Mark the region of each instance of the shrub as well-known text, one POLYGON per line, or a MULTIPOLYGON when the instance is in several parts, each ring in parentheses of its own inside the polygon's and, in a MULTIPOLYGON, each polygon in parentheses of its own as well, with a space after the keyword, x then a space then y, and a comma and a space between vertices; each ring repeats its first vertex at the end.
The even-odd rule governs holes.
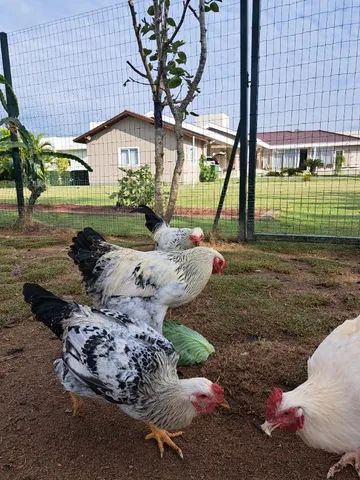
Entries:
POLYGON ((309 172, 304 172, 303 175, 303 181, 306 182, 310 181, 312 176, 313 175, 309 172))
POLYGON ((319 159, 313 159, 309 158, 306 162, 306 166, 309 167, 310 171, 310 172, 312 175, 316 175, 316 171, 318 167, 319 168, 324 167, 324 166, 323 162, 319 159))
POLYGON ((67 186, 72 184, 71 177, 71 172, 66 171, 62 172, 61 172, 53 170, 48 172, 48 183, 52 186, 67 186))
POLYGON ((288 168, 284 168, 281 170, 281 174, 284 175, 290 176, 294 176, 298 174, 302 174, 303 172, 303 170, 299 168, 294 168, 290 167, 288 168))
POLYGON ((281 172, 275 171, 269 171, 266 175, 266 176, 273 177, 279 177, 283 176, 281 172))
POLYGON ((340 174, 344 163, 345 163, 345 159, 344 155, 340 154, 337 154, 335 160, 335 170, 334 174, 337 175, 339 175, 340 174))
POLYGON ((134 207, 140 204, 153 205, 155 196, 155 191, 154 178, 148 165, 145 165, 137 170, 132 169, 120 168, 118 169, 126 174, 118 181, 119 185, 118 192, 114 192, 110 195, 110 199, 117 198, 116 206, 123 207, 134 207))
POLYGON ((200 182, 213 182, 217 179, 218 173, 216 169, 215 165, 210 165, 207 161, 205 155, 201 155, 199 162, 200 167, 200 171, 199 178, 200 182))

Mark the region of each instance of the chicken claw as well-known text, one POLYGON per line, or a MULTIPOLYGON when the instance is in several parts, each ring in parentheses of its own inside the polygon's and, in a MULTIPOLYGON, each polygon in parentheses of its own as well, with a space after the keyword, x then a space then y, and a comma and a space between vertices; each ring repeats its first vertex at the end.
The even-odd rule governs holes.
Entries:
POLYGON ((327 479, 333 478, 333 476, 344 468, 348 465, 352 465, 356 471, 359 477, 360 477, 360 450, 359 449, 358 451, 347 453, 342 456, 341 459, 330 468, 327 475, 327 479))
POLYGON ((70 397, 72 404, 72 414, 74 417, 78 416, 82 416, 84 403, 85 403, 83 399, 79 396, 71 392, 69 392, 70 397))
POLYGON ((166 444, 172 448, 177 452, 181 459, 183 459, 183 455, 182 451, 170 438, 178 437, 184 433, 182 431, 173 433, 168 432, 165 430, 159 429, 153 425, 149 424, 151 431, 152 432, 145 436, 145 440, 155 439, 157 441, 160 452, 160 457, 163 458, 164 450, 164 444, 166 444))

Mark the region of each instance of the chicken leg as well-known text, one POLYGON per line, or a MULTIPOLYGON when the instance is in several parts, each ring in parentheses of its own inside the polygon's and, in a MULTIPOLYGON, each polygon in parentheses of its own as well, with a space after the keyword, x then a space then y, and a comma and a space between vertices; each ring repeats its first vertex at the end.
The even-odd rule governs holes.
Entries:
POLYGON ((183 460, 183 455, 182 450, 170 439, 182 435, 183 433, 182 431, 173 433, 168 432, 165 430, 159 429, 152 424, 148 424, 151 430, 151 431, 147 436, 146 434, 145 440, 155 439, 157 441, 160 452, 160 457, 163 458, 164 450, 164 444, 166 444, 175 450, 183 460))
POLYGON ((71 392, 69 392, 70 397, 72 404, 72 414, 74 417, 77 416, 82 416, 84 404, 85 403, 83 399, 79 396, 71 392))
POLYGON ((327 479, 333 478, 333 476, 344 468, 348 465, 352 465, 356 471, 359 477, 360 477, 360 450, 359 450, 357 451, 356 451, 344 454, 339 461, 332 466, 329 470, 327 475, 327 479))

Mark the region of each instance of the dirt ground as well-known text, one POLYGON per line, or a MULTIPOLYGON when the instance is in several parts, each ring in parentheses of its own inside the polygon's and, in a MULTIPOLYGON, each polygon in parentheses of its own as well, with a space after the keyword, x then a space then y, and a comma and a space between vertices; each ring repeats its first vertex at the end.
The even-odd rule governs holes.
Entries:
MULTIPOLYGON (((83 205, 69 204, 39 204, 35 206, 35 211, 39 212, 66 213, 99 214, 106 214, 123 213, 128 214, 131 212, 132 208, 123 207, 117 208, 110 206, 83 205)), ((178 207, 175 211, 176 215, 187 217, 192 217, 213 218, 216 212, 216 208, 192 208, 178 207)), ((255 209, 255 218, 271 218, 278 215, 278 210, 255 209)), ((222 217, 231 219, 238 217, 238 209, 225 207, 222 212, 222 217)), ((14 204, 4 203, 6 204, 0 204, 0 210, 16 210, 17 206, 14 204)))
MULTIPOLYGON (((216 346, 216 354, 203 366, 181 369, 183 376, 203 375, 223 385, 232 411, 217 410, 213 415, 197 419, 177 441, 184 453, 184 460, 180 460, 173 451, 166 450, 164 458, 160 460, 155 441, 145 442, 146 427, 125 416, 116 406, 88 401, 84 417, 74 419, 68 411, 71 404, 53 375, 52 361, 60 355, 60 343, 45 327, 33 320, 19 293, 23 281, 30 281, 30 275, 39 277, 39 283, 66 294, 70 292, 69 278, 80 279, 70 262, 61 264, 57 276, 46 277, 44 267, 35 274, 32 265, 48 265, 59 257, 66 257, 65 244, 44 247, 32 241, 32 248, 12 247, 6 270, 9 274, 0 288, 5 291, 7 282, 13 286, 12 308, 7 312, 10 319, 0 331, 0 476, 1 480, 49 480, 192 479, 311 480, 324 479, 329 467, 337 460, 336 456, 309 448, 293 435, 275 432, 271 439, 264 436, 253 426, 253 419, 261 420, 267 395, 274 384, 290 390, 306 378, 306 358, 328 331, 341 321, 359 311, 359 264, 357 248, 283 247, 260 247, 220 246, 230 265, 226 275, 211 281, 209 286, 192 305, 176 311, 176 319, 200 330, 216 346), (297 310, 306 318, 293 326, 297 310), (311 319, 312 330, 308 330, 307 318, 311 319), (244 303, 237 303, 237 298, 244 299, 244 303), (26 261, 31 263, 22 269, 26 261)), ((345 480, 358 477, 348 468, 336 477, 345 480)), ((0 234, 0 245, 4 252, 13 241, 8 235, 2 239, 0 234)))

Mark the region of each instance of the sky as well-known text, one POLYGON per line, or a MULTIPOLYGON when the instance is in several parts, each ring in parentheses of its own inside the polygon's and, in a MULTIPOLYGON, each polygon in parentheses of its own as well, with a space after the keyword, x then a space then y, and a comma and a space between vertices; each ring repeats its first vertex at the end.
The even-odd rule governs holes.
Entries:
MULTIPOLYGON (((126 0, 116 3, 103 0, 56 1, 26 0, 0 1, 0 29, 9 33, 9 41, 14 87, 19 99, 23 122, 30 128, 48 135, 79 135, 88 129, 90 122, 106 120, 125 109, 145 113, 152 109, 149 87, 133 83, 123 84, 131 73, 126 63, 128 59, 139 67, 140 65, 126 0)), ((330 0, 318 2, 313 0, 262 0, 260 50, 259 109, 259 131, 298 129, 321 129, 335 131, 358 131, 360 127, 360 0, 330 0)), ((223 0, 219 14, 208 14, 208 59, 199 97, 193 102, 191 109, 199 114, 224 113, 228 114, 230 127, 236 128, 239 120, 240 92, 240 15, 239 0, 223 0)), ((183 32, 189 71, 194 71, 199 47, 196 22, 190 16, 185 23, 183 32)), ((143 15, 150 0, 137 0, 136 4, 139 12, 143 15)), ((175 8, 174 19, 180 13, 175 8)))

